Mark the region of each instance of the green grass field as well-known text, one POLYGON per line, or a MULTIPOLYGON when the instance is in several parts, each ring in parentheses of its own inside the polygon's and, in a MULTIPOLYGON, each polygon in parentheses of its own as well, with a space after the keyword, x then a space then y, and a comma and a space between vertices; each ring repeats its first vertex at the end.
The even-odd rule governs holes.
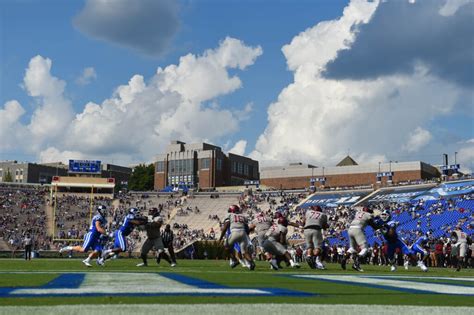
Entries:
POLYGON ((105 267, 86 268, 79 259, 68 259, 37 259, 32 261, 0 259, 0 305, 7 306, 82 304, 187 304, 251 303, 332 304, 447 306, 474 306, 474 271, 470 269, 457 272, 451 269, 432 269, 427 273, 423 273, 413 266, 407 271, 401 268, 395 273, 389 272, 386 266, 364 266, 365 272, 361 274, 351 270, 344 271, 337 265, 329 264, 324 271, 311 270, 306 265, 297 270, 287 268, 277 271, 271 271, 267 263, 259 262, 255 271, 250 271, 239 266, 232 270, 225 261, 180 260, 174 269, 163 263, 158 267, 152 260, 149 267, 139 268, 135 266, 139 261, 135 259, 122 259, 110 261, 105 267), (173 284, 180 279, 194 279, 208 284, 215 292, 199 294, 180 292, 183 288, 193 287, 193 284, 173 284), (220 295, 222 288, 235 289, 277 289, 295 294, 232 294, 225 296, 220 295), (54 293, 20 293, 25 289, 45 289, 54 287, 53 283, 58 282, 61 276, 66 276, 54 293), (425 290, 431 290, 435 287, 450 293, 450 288, 457 290, 457 294, 417 292, 421 286, 425 290), (297 275, 313 275, 327 277, 331 279, 313 279, 294 277, 297 275), (79 284, 74 287, 74 277, 84 277, 79 284), (391 287, 393 280, 402 287, 391 287), (105 293, 93 293, 103 289, 105 293), (352 282, 361 279, 364 283, 352 282), (115 294, 116 290, 122 290, 120 294, 115 294), (418 289, 412 291, 412 284, 418 289))

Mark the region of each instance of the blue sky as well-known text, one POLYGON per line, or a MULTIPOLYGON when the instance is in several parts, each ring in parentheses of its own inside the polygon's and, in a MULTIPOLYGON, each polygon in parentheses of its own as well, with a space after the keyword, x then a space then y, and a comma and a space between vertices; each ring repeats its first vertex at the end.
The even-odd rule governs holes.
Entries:
MULTIPOLYGON (((102 158, 122 163, 151 161, 174 136, 189 141, 207 140, 270 164, 299 160, 320 165, 333 165, 349 151, 361 162, 370 163, 381 160, 423 160, 436 163, 444 152, 462 151, 461 158, 472 169, 474 150, 472 75, 468 71, 473 69, 472 38, 465 38, 472 28, 472 1, 432 1, 422 4, 409 1, 391 1, 377 5, 377 1, 253 1, 139 1, 120 0, 122 7, 100 6, 97 1, 21 0, 5 0, 0 3, 1 29, 0 110, 14 99, 20 104, 7 108, 25 112, 0 128, 2 137, 17 133, 14 143, 0 145, 0 159, 43 160, 65 159, 69 157, 102 158), (137 74, 142 76, 147 90, 133 95, 131 105, 145 109, 142 98, 153 104, 158 89, 163 93, 149 113, 161 117, 142 126, 133 124, 141 119, 140 114, 108 120, 106 100, 117 102, 116 89, 137 74), (180 62, 180 57, 191 54, 198 58, 211 48, 220 56, 225 54, 222 44, 227 37, 240 41, 229 48, 240 55, 214 72, 199 72, 200 76, 223 82, 223 87, 200 86, 198 82, 177 82, 174 75, 186 76, 189 65, 180 62), (42 108, 42 119, 57 121, 54 112, 62 112, 65 122, 41 136, 28 134, 43 129, 33 126, 32 117, 42 108), (141 128, 146 133, 157 133, 147 139, 121 143, 123 129, 141 128), (80 122, 74 116, 83 112, 88 102, 98 104, 101 118, 86 117, 80 122), (80 133, 96 132, 105 142, 77 141, 80 133), (40 79, 52 85, 24 81, 27 72, 37 79, 36 71, 47 77, 40 79), (95 75, 78 84, 78 79, 86 67, 92 67, 95 75), (194 99, 185 92, 191 89, 206 90, 206 97, 194 99), (165 91, 160 87, 152 91, 152 84, 155 80, 161 84, 174 80, 165 91), (100 131, 86 126, 100 124, 105 117, 108 121, 100 131), (204 123, 196 126, 191 120, 202 115, 204 123), (155 75, 158 67, 169 70, 166 75, 155 75), (169 116, 161 116, 168 108, 176 108, 169 116), (228 79, 237 76, 241 84, 235 85, 228 79), (53 86, 63 92, 47 94, 53 86), (174 72, 170 65, 182 66, 181 71, 174 72), (252 104, 243 118, 241 114, 247 104, 252 104), (463 52, 459 62, 451 56, 463 52), (63 90, 56 84, 58 80, 66 84, 63 90), (33 63, 29 62, 37 55, 42 56, 33 63), (393 116, 400 120, 396 123, 390 122, 393 116), (147 45, 155 38, 156 46, 147 45), (41 90, 32 97, 34 88, 41 90), (190 110, 188 117, 180 112, 190 110), (220 123, 214 126, 212 116, 220 123), (431 30, 433 36, 422 34, 431 30), (431 18, 423 25, 424 18, 431 18), (221 71, 226 74, 224 82, 221 71)), ((214 61, 202 59, 203 65, 214 61)))

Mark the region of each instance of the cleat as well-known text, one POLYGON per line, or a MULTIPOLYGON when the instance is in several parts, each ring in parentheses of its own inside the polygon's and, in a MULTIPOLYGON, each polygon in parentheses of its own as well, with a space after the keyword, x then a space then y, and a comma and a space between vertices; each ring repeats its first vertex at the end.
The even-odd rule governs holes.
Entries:
POLYGON ((237 261, 231 261, 230 266, 232 269, 239 265, 240 263, 237 261))
POLYGON ((346 261, 347 263, 346 258, 343 258, 341 261, 341 268, 344 270, 346 270, 346 261))
POLYGON ((269 261, 271 269, 275 270, 279 270, 278 265, 276 262, 271 260, 272 261, 269 261))
POLYGON ((96 260, 96 264, 99 266, 102 266, 103 268, 104 264, 104 263, 100 258, 96 260))
POLYGON ((170 263, 172 264, 169 266, 174 267, 176 266, 176 263, 170 263))
POLYGON ((404 263, 404 269, 407 270, 409 269, 409 263, 410 262, 406 261, 404 263))
POLYGON ((391 272, 396 272, 397 271, 397 267, 394 265, 392 265, 390 269, 391 272))
POLYGON ((363 272, 364 270, 360 267, 361 266, 357 264, 353 264, 352 266, 352 270, 353 269, 359 272, 363 272))
POLYGON ((316 269, 316 265, 315 267, 314 262, 311 256, 307 256, 306 259, 306 261, 308 265, 311 269, 316 269))
POLYGON ((297 263, 295 263, 290 267, 298 269, 302 267, 297 263))
POLYGON ((254 262, 252 261, 251 260, 249 268, 250 270, 254 270, 256 266, 254 262))
POLYGON ((135 266, 137 267, 147 267, 147 264, 143 263, 140 263, 135 266))
POLYGON ((88 267, 92 267, 92 265, 88 262, 90 261, 84 260, 82 261, 84 265, 88 267))
MULTIPOLYGON (((316 268, 320 270, 324 270, 326 269, 324 265, 320 262, 316 262, 316 268)), ((359 268, 360 270, 360 267, 359 268)))
POLYGON ((417 263, 418 267, 420 267, 420 268, 423 272, 427 272, 428 270, 428 269, 425 264, 421 261, 417 263))

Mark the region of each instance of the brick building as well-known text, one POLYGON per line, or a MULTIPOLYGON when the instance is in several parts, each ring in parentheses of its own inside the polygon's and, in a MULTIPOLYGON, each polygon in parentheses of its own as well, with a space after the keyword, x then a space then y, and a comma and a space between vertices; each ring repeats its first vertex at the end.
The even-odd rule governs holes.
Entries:
POLYGON ((11 178, 11 182, 16 183, 35 183, 50 184, 53 176, 63 176, 67 175, 67 168, 64 164, 50 165, 46 165, 33 163, 13 161, 0 161, 0 182, 6 182, 9 176, 11 178))
POLYGON ((437 178, 440 174, 437 168, 429 164, 420 161, 410 162, 400 162, 380 163, 364 165, 358 165, 351 157, 347 157, 334 167, 319 167, 307 164, 295 163, 286 166, 266 167, 261 169, 260 178, 261 184, 279 189, 299 189, 314 186, 318 187, 323 186, 327 188, 359 186, 363 186, 372 185, 381 187, 402 182, 412 182, 437 178))
POLYGON ((230 153, 227 156, 220 147, 205 143, 199 143, 189 144, 179 141, 173 141, 168 146, 165 153, 157 156, 155 164, 155 173, 154 186, 155 190, 160 190, 168 186, 172 186, 185 185, 189 187, 204 189, 209 189, 224 186, 242 185, 245 180, 259 180, 259 167, 258 162, 249 158, 230 153))

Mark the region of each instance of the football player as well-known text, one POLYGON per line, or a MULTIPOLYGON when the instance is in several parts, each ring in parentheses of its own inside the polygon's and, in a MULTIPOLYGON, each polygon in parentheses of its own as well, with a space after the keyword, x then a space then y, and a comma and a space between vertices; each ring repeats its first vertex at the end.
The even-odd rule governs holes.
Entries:
POLYGON ((100 243, 101 237, 106 236, 106 232, 105 227, 107 222, 106 219, 106 207, 102 205, 98 205, 96 209, 97 213, 92 219, 88 231, 84 237, 84 241, 82 246, 68 246, 61 248, 59 252, 62 253, 68 251, 73 251, 83 253, 87 252, 92 249, 93 250, 86 259, 82 261, 87 267, 91 267, 90 260, 99 255, 101 248, 100 243))
POLYGON ((160 229, 163 223, 163 217, 159 216, 158 209, 152 207, 149 211, 149 216, 152 222, 148 222, 144 225, 147 235, 147 239, 143 244, 141 250, 141 256, 143 263, 137 264, 137 267, 147 267, 147 256, 149 251, 154 247, 157 252, 157 260, 161 255, 173 268, 175 265, 164 251, 164 246, 161 235, 160 229))
POLYGON ((364 272, 360 265, 360 260, 365 257, 368 253, 368 244, 367 239, 365 233, 365 227, 369 225, 376 229, 379 227, 374 221, 373 210, 368 207, 364 207, 356 212, 354 218, 350 224, 348 231, 349 239, 350 246, 347 252, 341 260, 341 265, 342 269, 346 270, 346 262, 351 254, 354 262, 352 266, 353 269, 360 272, 364 272), (356 250, 360 247, 360 251, 356 250))
POLYGON ((121 252, 127 252, 127 242, 126 238, 133 230, 136 226, 143 225, 147 223, 147 219, 139 216, 139 212, 137 208, 130 208, 129 211, 120 227, 115 231, 113 235, 114 239, 114 248, 110 249, 104 251, 100 260, 99 263, 103 264, 107 260, 111 258, 115 255, 117 255, 121 252))
POLYGON ((250 243, 248 233, 248 228, 247 217, 241 214, 240 207, 236 205, 232 205, 229 209, 229 214, 224 223, 219 240, 220 243, 230 228, 231 233, 226 239, 224 245, 230 256, 232 261, 230 267, 235 268, 239 263, 235 256, 233 249, 234 243, 239 243, 240 249, 244 258, 248 261, 248 267, 251 271, 255 269, 255 264, 249 251, 250 243))
POLYGON ((322 264, 320 259, 323 240, 322 229, 326 229, 329 227, 328 222, 327 215, 323 213, 320 206, 313 206, 305 211, 305 217, 303 222, 304 230, 304 234, 307 252, 306 260, 311 269, 325 269, 324 265, 322 264))
MULTIPOLYGON (((416 256, 412 250, 400 239, 397 233, 396 229, 398 226, 398 222, 394 221, 390 221, 391 217, 389 212, 384 211, 383 215, 383 219, 388 222, 383 225, 380 230, 384 238, 387 242, 388 247, 387 252, 388 259, 391 265, 391 271, 393 272, 397 270, 395 257, 395 253, 398 247, 402 254, 407 256, 414 261, 416 260, 416 256)), ((422 271, 426 272, 428 269, 421 260, 416 264, 422 271)))
MULTIPOLYGON (((427 244, 429 240, 430 236, 430 232, 427 232, 427 235, 425 235, 420 232, 418 234, 419 236, 414 243, 410 246, 410 250, 416 255, 416 254, 420 254, 420 257, 417 264, 420 264, 420 260, 424 265, 424 263, 429 256, 429 253, 427 249, 427 244)), ((408 256, 406 256, 407 258, 404 264, 405 269, 408 269, 409 263, 410 260, 408 256)))
POLYGON ((278 256, 283 256, 285 261, 293 268, 300 268, 300 265, 298 263, 294 262, 286 248, 287 243, 287 239, 286 237, 288 229, 287 230, 288 222, 285 217, 280 217, 278 220, 278 224, 273 224, 270 228, 265 234, 265 240, 263 244, 264 249, 267 254, 267 259, 269 262, 272 269, 277 270, 279 269, 277 260, 274 258, 278 256))
POLYGON ((265 240, 265 234, 271 227, 273 223, 273 219, 263 211, 261 211, 261 212, 257 214, 253 221, 252 220, 249 226, 249 230, 255 232, 257 236, 256 236, 260 252, 264 255, 266 255, 265 251, 263 247, 263 244, 265 240))
POLYGON ((470 239, 467 235, 462 229, 461 225, 457 225, 455 229, 452 233, 451 236, 451 240, 455 247, 457 247, 457 252, 458 252, 456 265, 456 271, 460 271, 463 264, 467 252, 468 244, 471 240, 470 239))

